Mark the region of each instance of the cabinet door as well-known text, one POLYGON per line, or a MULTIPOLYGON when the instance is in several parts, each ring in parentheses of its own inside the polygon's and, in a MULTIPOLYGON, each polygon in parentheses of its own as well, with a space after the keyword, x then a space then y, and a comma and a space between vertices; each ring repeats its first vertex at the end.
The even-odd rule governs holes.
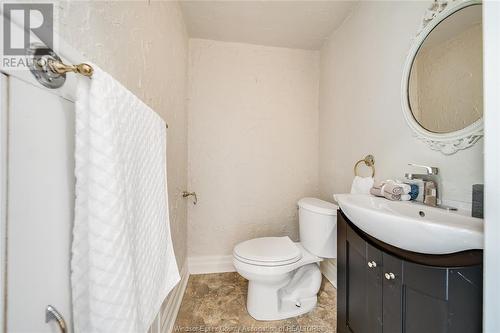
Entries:
POLYGON ((400 333, 403 331, 402 316, 402 283, 403 277, 402 260, 387 254, 388 253, 383 253, 383 313, 383 333, 400 333))
POLYGON ((382 333, 382 285, 381 281, 382 263, 382 252, 368 244, 351 229, 347 230, 347 278, 347 302, 346 325, 350 332, 357 333, 382 333))
POLYGON ((367 332, 366 328, 366 269, 367 265, 366 254, 366 242, 360 237, 350 228, 347 229, 347 240, 346 244, 347 256, 347 292, 346 325, 352 333, 360 333, 367 332))
POLYGON ((447 314, 448 310, 447 299, 447 269, 443 268, 426 266, 407 262, 404 262, 404 323, 405 333, 438 333, 447 332, 447 314))
POLYGON ((448 283, 448 302, 449 306, 448 319, 450 333, 478 333, 482 332, 482 290, 483 292, 482 281, 483 277, 482 270, 482 265, 477 266, 456 268, 449 270, 448 283))
POLYGON ((366 247, 367 253, 366 286, 366 331, 372 333, 382 333, 382 286, 383 280, 382 282, 383 263, 382 252, 369 244, 366 247))

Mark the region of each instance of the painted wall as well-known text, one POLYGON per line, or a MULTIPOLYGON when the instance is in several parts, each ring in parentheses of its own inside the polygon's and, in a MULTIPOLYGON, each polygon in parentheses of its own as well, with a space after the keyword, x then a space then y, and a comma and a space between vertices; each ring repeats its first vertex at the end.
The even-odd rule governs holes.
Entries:
POLYGON ((447 156, 432 150, 414 137, 404 120, 400 103, 400 85, 403 66, 412 41, 419 27, 429 2, 367 2, 360 3, 343 25, 332 34, 321 50, 321 63, 319 129, 320 136, 319 173, 321 198, 331 201, 333 193, 344 193, 349 191, 353 175, 353 164, 370 152, 375 156, 378 179, 401 177, 408 171, 419 171, 410 167, 406 163, 415 163, 439 167, 442 179, 443 199, 464 203, 470 208, 472 184, 483 183, 483 140, 472 148, 447 156))
POLYGON ((189 129, 189 188, 198 194, 198 205, 188 207, 188 256, 231 255, 234 244, 255 237, 279 235, 290 235, 295 241, 298 237, 298 221, 296 203, 301 197, 318 195, 318 112, 319 52, 196 39, 191 39, 190 44, 189 87, 188 91, 189 129))
MULTIPOLYGON (((181 192, 187 188, 187 120, 186 103, 188 38, 180 8, 177 2, 165 1, 142 1, 114 1, 110 2, 92 1, 64 1, 59 3, 60 31, 62 37, 91 61, 95 63, 112 75, 157 112, 170 125, 167 134, 167 153, 168 187, 171 231, 177 262, 179 269, 184 264, 187 251, 187 213, 186 202, 181 196, 181 192)), ((167 311, 165 302, 161 311, 167 311)), ((159 327, 152 327, 156 332, 159 327)), ((159 321, 155 321, 155 325, 159 325, 159 321)))

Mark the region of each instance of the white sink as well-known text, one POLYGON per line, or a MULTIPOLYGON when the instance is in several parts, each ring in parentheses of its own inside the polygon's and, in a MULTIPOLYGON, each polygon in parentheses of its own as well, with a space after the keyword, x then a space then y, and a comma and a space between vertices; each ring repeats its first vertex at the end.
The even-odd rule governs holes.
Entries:
POLYGON ((427 206, 414 202, 391 201, 386 199, 369 195, 339 194, 334 196, 344 214, 359 228, 366 233, 390 245, 410 251, 429 254, 445 254, 474 249, 483 249, 483 219, 471 217, 460 211, 454 212, 427 206))

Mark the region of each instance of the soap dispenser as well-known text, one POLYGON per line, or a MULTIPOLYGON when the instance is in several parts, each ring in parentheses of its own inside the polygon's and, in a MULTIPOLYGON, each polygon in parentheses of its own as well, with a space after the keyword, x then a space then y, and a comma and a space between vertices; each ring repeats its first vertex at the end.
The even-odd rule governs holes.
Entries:
POLYGON ((424 204, 431 206, 437 206, 437 192, 436 183, 433 181, 424 181, 424 204))

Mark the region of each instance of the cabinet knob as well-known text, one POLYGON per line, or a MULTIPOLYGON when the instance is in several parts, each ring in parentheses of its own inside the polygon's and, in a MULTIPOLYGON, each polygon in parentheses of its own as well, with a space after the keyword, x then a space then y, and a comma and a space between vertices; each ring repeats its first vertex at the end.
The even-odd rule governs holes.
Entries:
POLYGON ((377 267, 377 263, 374 261, 369 261, 368 263, 368 267, 373 268, 377 267))
POLYGON ((385 277, 387 280, 391 280, 395 279, 395 274, 391 272, 389 273, 385 273, 385 277))

